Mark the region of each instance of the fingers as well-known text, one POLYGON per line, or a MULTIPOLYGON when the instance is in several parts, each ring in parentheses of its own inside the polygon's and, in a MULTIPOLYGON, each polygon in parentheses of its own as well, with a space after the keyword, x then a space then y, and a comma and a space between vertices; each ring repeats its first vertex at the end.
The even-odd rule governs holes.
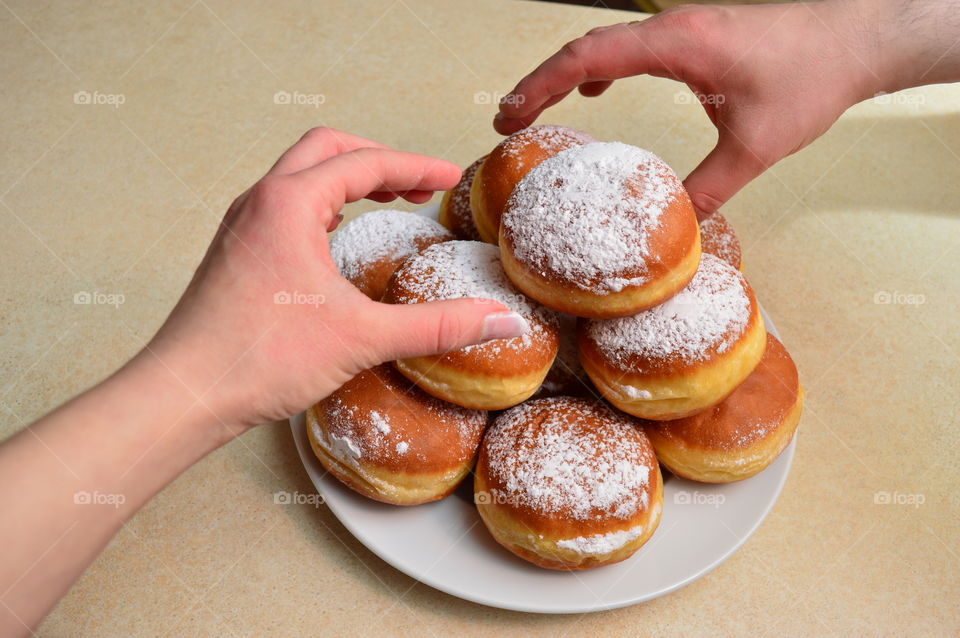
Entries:
POLYGON ((586 97, 597 97, 606 91, 613 83, 612 81, 597 81, 593 82, 588 82, 580 85, 578 89, 581 94, 586 97))
POLYGON ((267 174, 271 175, 295 173, 317 164, 335 155, 361 148, 374 148, 385 149, 389 147, 374 141, 348 133, 325 127, 318 127, 309 130, 292 146, 281 156, 267 174))
POLYGON ((618 25, 597 30, 569 43, 520 81, 511 94, 515 99, 505 99, 500 106, 500 116, 495 121, 495 129, 504 134, 512 133, 535 120, 540 113, 577 87, 586 86, 586 95, 602 93, 613 80, 643 73, 679 79, 684 75, 684 65, 678 54, 690 54, 689 36, 681 30, 670 27, 676 22, 653 18, 642 22, 618 25))
POLYGON ((769 166, 759 155, 728 129, 723 129, 720 134, 717 145, 711 152, 688 176, 684 184, 697 211, 698 218, 702 220, 715 212, 745 185, 758 176, 769 166))
POLYGON ((501 304, 487 300, 460 299, 408 305, 396 305, 380 304, 371 316, 376 325, 370 327, 377 336, 377 353, 383 361, 442 353, 490 340, 520 336, 530 329, 523 317, 510 311, 501 304))
POLYGON ((426 201, 434 191, 451 189, 459 181, 461 172, 459 167, 447 161, 417 154, 381 149, 361 148, 334 156, 319 164, 282 178, 289 181, 294 192, 306 199, 314 210, 329 210, 331 216, 339 211, 345 203, 356 201, 376 192, 379 201, 388 201, 383 198, 401 196, 418 203, 426 201))

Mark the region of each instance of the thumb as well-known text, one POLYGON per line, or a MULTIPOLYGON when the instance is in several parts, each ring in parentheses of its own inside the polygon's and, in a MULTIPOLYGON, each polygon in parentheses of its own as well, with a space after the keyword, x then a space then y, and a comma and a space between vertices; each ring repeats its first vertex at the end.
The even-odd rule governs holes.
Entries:
POLYGON ((370 329, 377 330, 380 357, 384 361, 443 353, 494 339, 510 338, 524 335, 529 329, 529 323, 520 315, 511 311, 500 303, 483 299, 457 299, 414 304, 382 304, 376 314, 378 320, 370 329))
POLYGON ((715 212, 743 187, 763 172, 768 166, 755 151, 744 144, 735 134, 728 132, 721 132, 716 146, 707 156, 686 178, 684 185, 697 211, 698 218, 702 220, 715 212))

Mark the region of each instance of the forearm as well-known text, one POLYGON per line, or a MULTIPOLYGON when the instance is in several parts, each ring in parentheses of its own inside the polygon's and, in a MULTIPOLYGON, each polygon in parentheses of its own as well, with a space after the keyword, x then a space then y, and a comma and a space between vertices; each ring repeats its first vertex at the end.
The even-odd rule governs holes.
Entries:
POLYGON ((117 532, 122 524, 157 492, 202 456, 229 440, 231 434, 201 402, 148 353, 137 358, 112 377, 48 415, 0 445, 0 502, 4 503, 0 525, 0 542, 4 555, 0 571, 0 635, 25 634, 36 625, 117 532))
POLYGON ((960 81, 960 17, 955 0, 834 0, 844 5, 856 26, 852 37, 859 39, 866 47, 867 62, 872 70, 875 92, 889 93, 922 85, 960 81))

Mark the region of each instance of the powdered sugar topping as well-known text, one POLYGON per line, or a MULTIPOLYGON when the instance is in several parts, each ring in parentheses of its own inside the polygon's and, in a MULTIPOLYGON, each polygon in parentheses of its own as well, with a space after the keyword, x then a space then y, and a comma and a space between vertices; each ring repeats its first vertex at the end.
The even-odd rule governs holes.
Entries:
POLYGON ((530 325, 530 331, 521 336, 506 340, 497 340, 465 348, 464 350, 497 348, 503 343, 517 349, 529 347, 533 341, 542 339, 542 333, 549 328, 556 330, 557 321, 555 313, 544 308, 518 291, 507 278, 501 266, 498 247, 477 241, 450 241, 432 245, 404 263, 397 274, 393 290, 396 302, 401 303, 468 298, 490 299, 498 302, 524 317, 530 325))
POLYGON ((513 503, 546 513, 560 513, 580 521, 612 517, 627 519, 648 505, 647 489, 655 461, 650 446, 641 430, 627 418, 617 414, 597 401, 558 397, 531 401, 512 408, 498 417, 488 432, 484 442, 487 463, 491 479, 502 485, 503 489, 493 488, 492 501, 513 503))
POLYGON ((453 239, 452 235, 439 223, 425 216, 403 211, 386 209, 366 213, 352 220, 334 234, 330 241, 330 253, 341 275, 349 279, 360 277, 367 265, 385 258, 401 260, 417 252, 424 243, 438 238, 453 239))
POLYGON ((459 239, 470 240, 480 240, 480 236, 473 218, 470 201, 472 183, 478 169, 486 158, 486 155, 474 162, 463 171, 460 182, 450 191, 449 212, 449 219, 450 229, 459 239))
POLYGON ((695 276, 683 290, 663 304, 633 316, 615 319, 590 321, 587 325, 587 333, 600 352, 615 359, 636 355, 649 359, 660 360, 676 357, 691 363, 705 359, 708 352, 715 348, 719 352, 724 352, 738 340, 749 324, 752 305, 746 281, 741 273, 718 257, 704 253, 695 276))
POLYGON ((647 279, 648 240, 651 231, 659 227, 662 212, 675 198, 682 186, 673 171, 653 153, 627 144, 597 142, 564 150, 533 168, 518 184, 507 203, 502 220, 504 231, 511 241, 514 257, 544 275, 553 275, 582 289, 601 294, 617 292, 629 286, 642 285, 647 279))
POLYGON ((735 267, 739 267, 741 258, 741 248, 739 240, 729 222, 719 213, 714 213, 699 223, 703 251, 715 255, 735 267))
POLYGON ((535 125, 517 132, 502 141, 497 149, 505 156, 517 160, 517 165, 522 167, 522 158, 527 147, 534 144, 551 154, 576 146, 588 144, 596 140, 590 134, 574 129, 557 125, 535 125))
POLYGON ((582 536, 557 541, 557 546, 562 549, 571 549, 582 554, 603 555, 615 551, 644 534, 649 526, 659 522, 659 515, 660 503, 656 502, 654 506, 654 510, 651 514, 647 525, 640 525, 624 530, 603 534, 587 536, 582 536))
POLYGON ((325 425, 325 434, 317 422, 313 423, 315 439, 341 461, 356 468, 361 460, 368 463, 410 454, 422 462, 430 460, 425 453, 462 455, 468 458, 473 455, 487 421, 486 412, 468 409, 436 399, 414 386, 387 364, 362 372, 316 406, 325 425), (437 443, 438 435, 446 442, 442 446, 437 443))

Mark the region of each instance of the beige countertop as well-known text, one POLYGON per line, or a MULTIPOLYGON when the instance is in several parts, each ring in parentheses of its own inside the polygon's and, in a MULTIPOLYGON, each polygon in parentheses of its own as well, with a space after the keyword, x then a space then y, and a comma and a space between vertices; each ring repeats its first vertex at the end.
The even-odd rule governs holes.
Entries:
MULTIPOLYGON (((794 465, 780 500, 758 532, 734 556, 701 580, 653 602, 589 616, 537 616, 491 609, 442 594, 391 568, 358 543, 324 507, 274 505, 277 490, 312 492, 285 423, 259 428, 194 466, 135 517, 43 624, 42 636, 267 635, 406 636, 555 635, 957 635, 960 630, 960 510, 958 457, 960 358, 960 87, 932 87, 854 108, 824 137, 750 185, 725 208, 744 242, 746 272, 797 361, 808 395, 794 465), (922 504, 877 504, 885 492, 922 504)), ((2 326, 0 330, 0 433, 8 435, 114 369, 143 345, 179 297, 230 199, 252 183, 308 127, 323 124, 466 164, 496 144, 490 103, 550 52, 592 26, 636 18, 631 14, 542 3, 424 0, 265 3, 189 0, 143 5, 116 1, 85 5, 6 0, 0 14, 3 72, 0 178, 2 326), (76 293, 112 295, 116 305, 74 303, 76 293), (278 91, 292 96, 302 104, 275 104, 278 91)), ((711 148, 715 133, 684 87, 658 78, 624 80, 599 100, 568 98, 544 119, 652 149, 683 175, 711 148)), ((348 208, 348 216, 375 207, 365 202, 348 208)))

